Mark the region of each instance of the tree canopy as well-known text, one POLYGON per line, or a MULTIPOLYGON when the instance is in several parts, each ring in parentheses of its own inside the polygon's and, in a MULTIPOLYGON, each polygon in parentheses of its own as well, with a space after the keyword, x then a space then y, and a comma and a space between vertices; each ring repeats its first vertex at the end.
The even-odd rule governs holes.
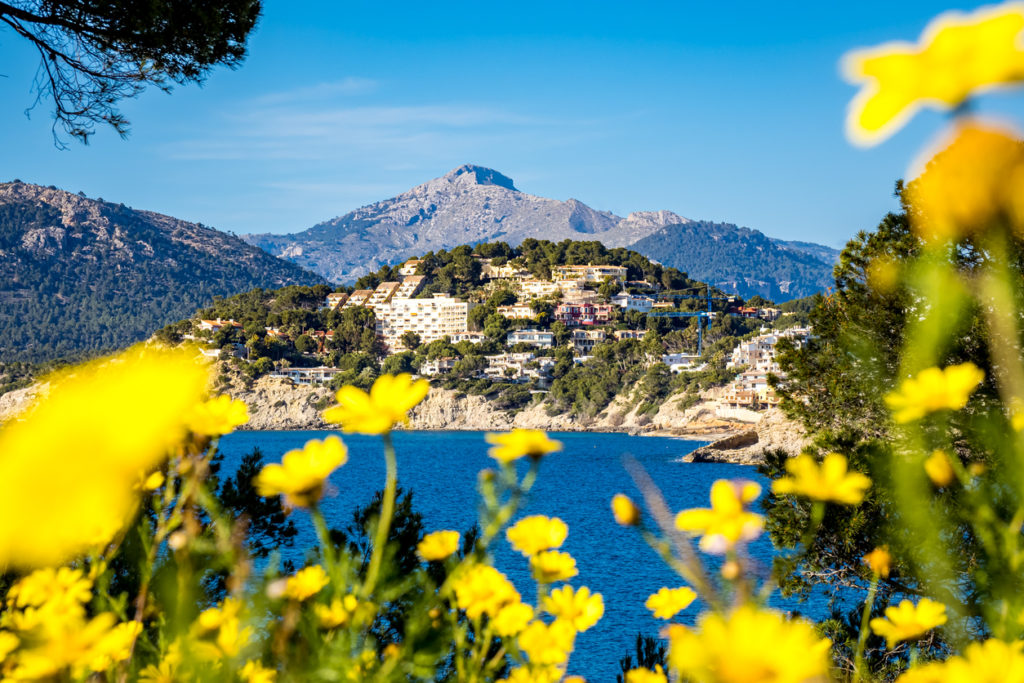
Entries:
POLYGON ((55 142, 63 147, 59 130, 86 143, 98 124, 108 125, 124 137, 130 124, 118 107, 121 100, 138 96, 149 85, 168 92, 174 84, 201 83, 212 68, 219 65, 235 68, 246 55, 246 41, 261 14, 261 0, 233 0, 185 2, 166 0, 139 2, 120 0, 0 0, 0 20, 37 50, 40 60, 33 87, 37 99, 28 110, 45 100, 52 102, 55 142))

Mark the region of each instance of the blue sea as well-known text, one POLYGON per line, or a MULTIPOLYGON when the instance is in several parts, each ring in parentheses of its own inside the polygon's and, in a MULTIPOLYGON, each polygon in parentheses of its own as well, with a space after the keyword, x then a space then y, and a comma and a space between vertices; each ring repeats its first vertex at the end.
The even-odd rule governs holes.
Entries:
MULTIPOLYGON (((562 518, 571 530, 563 549, 575 556, 580 574, 571 583, 604 594, 606 614, 596 626, 579 636, 568 672, 585 676, 590 681, 614 681, 621 657, 633 652, 636 633, 655 635, 665 622, 654 619, 643 605, 648 595, 663 587, 684 585, 681 579, 665 566, 634 530, 615 525, 608 502, 619 491, 639 500, 639 493, 623 466, 623 455, 634 456, 654 479, 672 510, 708 506, 709 487, 718 478, 741 478, 766 483, 753 467, 727 464, 688 464, 679 459, 704 443, 673 438, 647 437, 605 433, 562 433, 550 435, 564 443, 564 451, 544 458, 538 480, 519 516, 542 514, 562 518)), ((395 432, 400 487, 414 492, 414 509, 423 515, 426 531, 469 528, 478 520, 477 474, 492 465, 482 432, 395 432)), ((348 525, 356 508, 365 505, 384 484, 384 466, 380 438, 344 434, 350 460, 330 478, 331 489, 322 506, 329 524, 339 527, 348 525)), ((221 439, 225 474, 231 474, 242 457, 258 445, 268 462, 279 462, 285 451, 300 447, 309 439, 326 437, 330 432, 306 431, 249 432, 236 432, 221 439)), ((536 599, 525 559, 508 545, 503 536, 493 546, 497 567, 510 577, 528 602, 536 599)), ((315 544, 315 535, 307 515, 297 511, 295 519, 300 531, 293 549, 283 549, 283 555, 301 565, 306 551, 315 544)), ((768 570, 775 550, 765 537, 752 544, 750 555, 763 572, 768 570)), ((823 596, 807 604, 787 604, 778 598, 772 601, 778 607, 813 614, 823 609, 823 596)), ((696 602, 677 619, 691 624, 700 606, 696 602)))

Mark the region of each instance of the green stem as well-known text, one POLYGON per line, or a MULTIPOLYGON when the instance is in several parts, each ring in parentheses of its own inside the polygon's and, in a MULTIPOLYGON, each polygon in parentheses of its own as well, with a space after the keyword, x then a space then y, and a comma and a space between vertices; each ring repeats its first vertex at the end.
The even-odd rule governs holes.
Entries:
POLYGON ((310 510, 311 517, 314 525, 321 548, 321 552, 328 575, 335 580, 335 557, 333 545, 330 539, 330 533, 323 515, 318 506, 315 503, 310 510))
POLYGON ((397 466, 395 452, 390 432, 383 434, 386 469, 386 484, 374 540, 374 545, 363 591, 364 597, 368 598, 372 595, 379 573, 394 511, 397 482, 397 466))
POLYGON ((866 642, 868 635, 870 617, 873 607, 878 585, 879 575, 875 573, 870 586, 865 604, 863 609, 860 628, 854 661, 854 682, 859 683, 863 678, 863 672, 864 664, 863 659, 866 642))

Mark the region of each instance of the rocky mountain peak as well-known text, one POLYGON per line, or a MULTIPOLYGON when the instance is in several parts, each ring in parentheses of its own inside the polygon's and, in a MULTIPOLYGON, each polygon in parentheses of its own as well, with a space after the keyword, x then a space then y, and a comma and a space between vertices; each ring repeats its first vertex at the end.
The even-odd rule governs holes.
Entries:
POLYGON ((470 164, 465 164, 446 173, 442 179, 452 183, 463 184, 467 183, 477 185, 492 185, 514 191, 518 191, 514 184, 512 179, 495 170, 470 164))

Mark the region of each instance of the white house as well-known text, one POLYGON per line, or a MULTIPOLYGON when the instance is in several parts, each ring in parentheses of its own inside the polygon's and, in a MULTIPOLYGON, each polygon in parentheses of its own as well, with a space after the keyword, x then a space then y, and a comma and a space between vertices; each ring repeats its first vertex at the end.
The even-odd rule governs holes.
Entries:
POLYGON ((519 343, 526 343, 531 344, 540 348, 551 348, 554 344, 554 334, 549 331, 534 329, 522 329, 511 332, 507 335, 506 344, 510 346, 519 343))
POLYGON ((622 292, 611 297, 611 303, 625 310, 631 310, 643 313, 649 313, 653 308, 655 301, 650 297, 630 294, 625 292, 622 292))

